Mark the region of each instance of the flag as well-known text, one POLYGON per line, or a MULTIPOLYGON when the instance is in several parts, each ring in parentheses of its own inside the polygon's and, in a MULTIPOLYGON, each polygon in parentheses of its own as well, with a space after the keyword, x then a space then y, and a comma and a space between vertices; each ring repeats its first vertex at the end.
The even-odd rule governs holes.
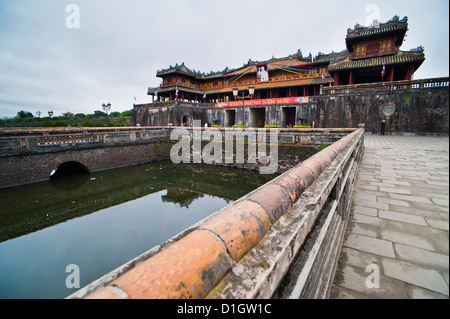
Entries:
POLYGON ((324 83, 325 79, 324 69, 323 71, 322 69, 322 83, 324 83))
POLYGON ((134 99, 136 102, 136 97, 134 95, 134 99))
POLYGON ((204 93, 203 98, 204 99, 206 99, 206 93, 204 93))
POLYGON ((156 91, 155 94, 156 100, 158 97, 158 91, 156 91))
POLYGON ((178 87, 176 87, 176 93, 175 91, 176 95, 175 93, 176 97, 177 98, 178 98, 178 94, 179 90, 178 92, 178 87))
POLYGON ((385 61, 383 58, 383 65, 381 74, 382 78, 384 76, 386 71, 385 65, 385 61))

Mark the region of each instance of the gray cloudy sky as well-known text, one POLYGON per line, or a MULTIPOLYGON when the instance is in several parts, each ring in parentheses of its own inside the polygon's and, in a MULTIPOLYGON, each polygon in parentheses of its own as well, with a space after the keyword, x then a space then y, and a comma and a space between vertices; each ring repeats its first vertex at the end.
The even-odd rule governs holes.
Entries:
POLYGON ((449 76, 449 0, 340 0, 301 1, 297 0, 69 0, 0 0, 0 117, 14 117, 21 109, 35 114, 39 110, 45 115, 52 109, 56 116, 68 111, 87 114, 101 109, 102 103, 111 102, 113 112, 131 109, 134 103, 146 103, 152 100, 146 93, 148 87, 157 87, 161 81, 156 75, 157 70, 184 62, 188 68, 207 72, 239 67, 249 60, 266 60, 272 57, 284 57, 301 49, 305 57, 310 51, 314 57, 319 52, 328 53, 345 49, 346 30, 357 24, 365 25, 370 18, 378 15, 381 22, 389 21, 396 13, 401 18, 408 16, 409 30, 401 50, 409 50, 423 44, 427 59, 415 74, 415 79, 449 76), (65 9, 73 3, 79 8, 79 28, 67 28, 75 23, 75 11, 65 9))

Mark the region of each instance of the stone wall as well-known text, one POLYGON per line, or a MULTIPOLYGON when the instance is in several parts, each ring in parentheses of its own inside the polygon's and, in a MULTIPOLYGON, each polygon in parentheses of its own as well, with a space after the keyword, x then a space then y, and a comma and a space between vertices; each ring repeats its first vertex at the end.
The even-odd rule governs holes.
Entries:
POLYGON ((380 121, 386 118, 386 133, 449 134, 449 96, 448 87, 436 88, 414 90, 405 90, 394 92, 372 92, 317 96, 317 109, 314 120, 318 127, 357 127, 358 123, 363 123, 367 132, 380 133, 380 121), (393 114, 389 116, 383 115, 383 110, 390 105, 393 109, 393 114))
POLYGON ((136 105, 133 114, 133 123, 143 126, 169 125, 170 122, 175 126, 183 126, 183 118, 198 121, 212 123, 214 119, 218 119, 223 127, 230 127, 234 124, 241 124, 244 116, 246 125, 250 127, 260 127, 274 123, 284 127, 286 123, 286 113, 282 113, 288 108, 295 108, 295 122, 300 125, 298 117, 305 118, 307 123, 316 128, 357 128, 360 123, 365 124, 366 132, 379 133, 381 119, 387 119, 386 132, 393 134, 449 134, 449 94, 448 87, 425 88, 391 91, 371 91, 355 93, 344 93, 324 95, 310 97, 310 102, 302 104, 272 105, 255 107, 235 108, 201 107, 197 104, 178 102, 159 103, 157 108, 152 104, 136 105), (384 115, 390 109, 393 115, 384 115), (265 118, 263 124, 261 118, 265 118))
POLYGON ((283 108, 295 108, 296 117, 301 117, 306 118, 308 122, 313 122, 316 103, 315 102, 292 105, 294 104, 247 107, 243 109, 240 107, 203 107, 199 104, 178 102, 168 102, 166 103, 150 104, 135 105, 133 111, 133 125, 148 126, 166 126, 170 124, 174 126, 183 126, 184 121, 189 121, 194 124, 195 120, 203 125, 205 121, 212 125, 215 119, 219 120, 220 125, 226 127, 230 127, 234 124, 241 124, 244 118, 245 125, 252 127, 263 127, 265 124, 278 123, 280 126, 283 122, 283 108), (259 115, 264 119, 261 123, 256 120, 259 115))

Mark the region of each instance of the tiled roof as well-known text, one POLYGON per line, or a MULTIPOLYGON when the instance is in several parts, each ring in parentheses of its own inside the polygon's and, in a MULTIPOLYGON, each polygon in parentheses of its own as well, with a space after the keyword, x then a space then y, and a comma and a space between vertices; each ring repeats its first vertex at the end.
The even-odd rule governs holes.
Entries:
POLYGON ((353 29, 349 28, 347 31, 346 42, 348 50, 352 53, 354 43, 365 39, 382 36, 387 36, 390 34, 396 34, 396 45, 401 46, 406 33, 408 29, 407 16, 400 20, 398 16, 393 16, 395 17, 385 23, 378 24, 368 27, 357 25, 353 29))
POLYGON ((395 32, 397 31, 406 32, 408 25, 407 21, 407 17, 405 17, 401 20, 399 20, 398 16, 396 16, 388 22, 368 27, 359 26, 359 25, 355 26, 355 29, 347 29, 347 35, 346 39, 352 39, 364 37, 374 36, 387 33, 395 32))
POLYGON ((201 94, 201 96, 204 92, 205 91, 182 86, 184 85, 175 86, 177 85, 171 85, 173 86, 160 87, 152 88, 148 88, 147 94, 150 95, 155 95, 156 91, 159 94, 169 92, 175 92, 177 88, 180 92, 182 91, 197 94, 201 94))
POLYGON ((387 56, 383 56, 364 59, 354 60, 353 61, 347 60, 332 64, 328 67, 328 71, 336 71, 350 69, 361 68, 365 68, 378 66, 382 66, 384 60, 386 65, 390 65, 408 63, 415 63, 420 65, 425 59, 423 52, 400 52, 399 54, 387 56))
MULTIPOLYGON (((217 78, 222 78, 226 76, 231 76, 237 75, 241 73, 250 67, 257 66, 255 65, 269 63, 269 67, 269 71, 277 69, 270 65, 270 63, 274 62, 285 65, 291 66, 295 66, 310 65, 312 61, 311 52, 308 57, 303 57, 300 49, 298 52, 290 55, 286 57, 278 58, 272 57, 271 59, 263 61, 252 61, 251 59, 245 64, 241 67, 231 69, 227 67, 222 71, 206 73, 193 70, 190 69, 185 66, 184 62, 180 65, 170 66, 169 68, 157 71, 157 76, 159 77, 174 73, 182 74, 193 77, 200 80, 207 80, 217 78)), ((256 67, 255 69, 250 72, 256 72, 256 67)))
POLYGON ((344 50, 340 52, 333 52, 329 54, 326 54, 320 53, 316 56, 314 60, 313 65, 325 64, 332 63, 345 59, 348 57, 348 52, 346 48, 345 50, 344 50))
POLYGON ((407 28, 407 24, 402 25, 391 25, 384 27, 374 27, 370 28, 358 29, 352 32, 347 35, 347 39, 352 38, 352 39, 365 37, 377 35, 391 32, 396 31, 405 31, 406 33, 407 28))

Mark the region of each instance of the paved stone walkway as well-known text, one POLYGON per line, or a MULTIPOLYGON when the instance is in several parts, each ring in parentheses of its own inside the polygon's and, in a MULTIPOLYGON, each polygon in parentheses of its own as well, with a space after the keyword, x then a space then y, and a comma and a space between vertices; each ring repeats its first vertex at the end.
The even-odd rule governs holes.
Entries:
POLYGON ((449 137, 413 136, 393 136, 365 135, 365 150, 355 188, 355 198, 335 279, 330 298, 344 299, 349 298, 449 298, 449 137))

